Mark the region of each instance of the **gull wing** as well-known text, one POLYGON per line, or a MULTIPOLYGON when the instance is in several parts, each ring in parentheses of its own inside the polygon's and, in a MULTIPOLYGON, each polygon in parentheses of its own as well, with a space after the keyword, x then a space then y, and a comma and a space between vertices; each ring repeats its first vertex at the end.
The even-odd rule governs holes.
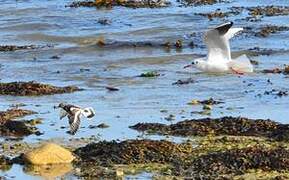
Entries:
POLYGON ((208 61, 227 61, 231 60, 231 58, 229 40, 231 38, 238 32, 242 30, 242 28, 235 28, 229 29, 233 26, 233 22, 228 22, 216 27, 206 32, 204 37, 204 41, 207 46, 208 50, 208 58, 207 56, 208 61))
POLYGON ((75 111, 75 113, 72 113, 75 115, 70 115, 68 116, 69 120, 70 128, 70 132, 73 136, 79 128, 81 119, 80 120, 81 116, 81 110, 77 110, 79 111, 75 111))
POLYGON ((226 34, 224 35, 227 40, 229 40, 241 31, 245 30, 242 28, 230 28, 226 34))

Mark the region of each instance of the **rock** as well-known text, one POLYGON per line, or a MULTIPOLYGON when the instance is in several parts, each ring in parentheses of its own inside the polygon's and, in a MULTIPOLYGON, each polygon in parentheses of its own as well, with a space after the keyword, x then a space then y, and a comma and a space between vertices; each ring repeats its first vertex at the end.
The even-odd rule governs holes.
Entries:
POLYGON ((119 91, 119 88, 111 86, 106 86, 105 88, 110 91, 119 91))
POLYGON ((71 152, 60 146, 56 144, 51 143, 47 143, 23 155, 25 156, 23 157, 25 162, 36 165, 55 164, 69 163, 73 161, 75 158, 72 154, 71 152))
POLYGON ((109 128, 109 125, 105 124, 106 123, 102 123, 96 126, 98 128, 109 128))
POLYGON ((183 85, 193 83, 195 82, 195 80, 191 78, 186 79, 182 80, 181 79, 171 84, 174 85, 183 85))

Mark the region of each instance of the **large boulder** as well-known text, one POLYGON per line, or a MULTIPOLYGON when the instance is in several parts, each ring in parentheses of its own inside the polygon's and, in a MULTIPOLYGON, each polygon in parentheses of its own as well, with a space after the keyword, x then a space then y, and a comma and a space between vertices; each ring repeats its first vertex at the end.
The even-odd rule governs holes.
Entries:
POLYGON ((24 155, 24 161, 31 164, 36 165, 56 164, 69 163, 73 161, 75 157, 73 155, 70 151, 56 144, 51 143, 47 143, 25 154, 24 155))

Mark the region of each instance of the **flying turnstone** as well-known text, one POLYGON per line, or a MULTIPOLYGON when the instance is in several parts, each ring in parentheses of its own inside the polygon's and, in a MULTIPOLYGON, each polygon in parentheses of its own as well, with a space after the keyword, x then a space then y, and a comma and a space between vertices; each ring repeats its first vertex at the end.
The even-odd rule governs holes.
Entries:
POLYGON ((80 120, 81 116, 85 116, 87 118, 92 118, 95 114, 95 113, 94 109, 90 107, 86 108, 81 108, 81 107, 69 104, 60 103, 57 108, 61 108, 60 113, 60 119, 62 119, 67 116, 69 121, 70 129, 69 133, 73 135, 75 134, 78 129, 80 124, 80 120))

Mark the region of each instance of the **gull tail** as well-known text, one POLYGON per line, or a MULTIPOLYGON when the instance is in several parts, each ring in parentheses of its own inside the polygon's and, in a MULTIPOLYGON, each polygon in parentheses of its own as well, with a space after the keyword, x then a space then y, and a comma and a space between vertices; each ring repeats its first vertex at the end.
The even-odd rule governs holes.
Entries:
POLYGON ((253 66, 250 61, 248 57, 246 55, 242 55, 238 57, 237 58, 232 60, 233 61, 228 62, 229 67, 233 70, 241 73, 252 73, 253 71, 253 66))

